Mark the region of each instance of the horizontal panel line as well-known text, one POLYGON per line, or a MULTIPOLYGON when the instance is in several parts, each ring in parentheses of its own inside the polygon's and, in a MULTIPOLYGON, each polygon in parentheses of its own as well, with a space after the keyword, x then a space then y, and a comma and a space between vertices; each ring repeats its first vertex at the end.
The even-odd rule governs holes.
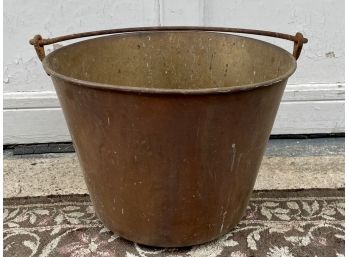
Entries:
MULTIPOLYGON (((345 100, 345 88, 344 83, 313 83, 311 84, 291 84, 287 86, 283 95, 283 99, 282 103, 291 102, 301 102, 328 101, 345 100)), ((32 91, 28 92, 22 91, 24 92, 8 92, 3 94, 4 104, 4 110, 32 109, 55 108, 60 108, 59 101, 55 91, 32 91)))
MULTIPOLYGON (((328 100, 322 99, 324 100, 287 100, 281 101, 281 104, 286 103, 314 103, 312 104, 319 103, 323 103, 334 102, 339 103, 343 103, 346 101, 343 99, 326 99, 328 100)), ((46 107, 32 107, 14 108, 8 108, 4 107, 3 111, 13 111, 32 110, 50 110, 54 109, 61 110, 61 108, 58 104, 57 106, 51 106, 53 107, 48 106, 46 107)))
POLYGON ((31 111, 30 110, 34 111, 51 110, 61 110, 61 107, 57 106, 55 107, 43 107, 45 108, 39 107, 40 108, 32 107, 16 108, 5 108, 3 109, 4 113, 6 111, 22 111, 27 110, 31 111))

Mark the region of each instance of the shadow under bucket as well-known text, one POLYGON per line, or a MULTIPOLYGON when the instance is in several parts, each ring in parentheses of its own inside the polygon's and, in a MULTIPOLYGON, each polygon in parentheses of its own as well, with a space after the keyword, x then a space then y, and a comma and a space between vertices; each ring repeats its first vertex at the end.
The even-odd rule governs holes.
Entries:
POLYGON ((290 53, 276 46, 259 40, 233 35, 227 32, 249 33, 284 38, 295 42, 294 56, 298 58, 303 44, 307 42, 299 33, 295 36, 278 33, 236 29, 188 27, 162 27, 124 29, 76 34, 47 40, 37 35, 32 41, 47 73, 51 76, 68 125, 97 215, 109 229, 127 239, 146 245, 166 247, 190 246, 210 241, 231 230, 241 220, 247 205, 288 77, 296 70, 296 60, 290 53), (45 57, 43 46, 52 43, 80 37, 117 33, 113 35, 91 39, 66 46, 54 51, 45 57))

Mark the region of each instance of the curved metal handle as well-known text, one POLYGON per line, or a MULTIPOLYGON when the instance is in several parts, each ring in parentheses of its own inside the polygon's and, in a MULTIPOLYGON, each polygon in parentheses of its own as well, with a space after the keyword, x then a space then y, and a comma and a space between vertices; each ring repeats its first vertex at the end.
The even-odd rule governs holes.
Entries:
POLYGON ((43 39, 41 35, 35 35, 33 39, 30 40, 30 44, 33 45, 40 60, 42 61, 45 57, 45 53, 44 46, 67 40, 95 36, 111 34, 124 33, 134 32, 155 31, 206 31, 227 32, 259 35, 272 37, 284 39, 289 40, 294 42, 293 55, 295 59, 299 58, 303 45, 308 42, 308 38, 304 38, 302 34, 298 32, 295 36, 292 35, 274 32, 257 30, 246 29, 236 28, 212 27, 179 26, 165 26, 161 27, 148 27, 126 28, 106 30, 96 31, 87 32, 67 35, 53 38, 43 39))

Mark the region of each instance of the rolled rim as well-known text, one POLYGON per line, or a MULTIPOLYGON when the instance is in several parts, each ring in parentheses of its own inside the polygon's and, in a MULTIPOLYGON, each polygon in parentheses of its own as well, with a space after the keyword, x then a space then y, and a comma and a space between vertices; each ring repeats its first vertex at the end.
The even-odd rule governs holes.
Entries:
MULTIPOLYGON (((42 61, 43 67, 47 74, 51 76, 76 85, 102 90, 111 90, 137 93, 160 94, 185 94, 189 95, 204 94, 216 94, 252 90, 257 88, 270 86, 288 79, 295 71, 297 67, 297 61, 289 52, 282 48, 268 42, 256 39, 223 32, 202 32, 205 33, 219 33, 231 35, 248 40, 253 40, 265 45, 265 46, 277 48, 281 52, 289 56, 292 62, 291 68, 286 72, 276 78, 257 83, 253 83, 240 86, 234 86, 219 88, 185 89, 179 89, 147 88, 142 87, 119 85, 114 85, 83 80, 73 78, 54 71, 49 66, 47 59, 54 53, 70 46, 79 44, 87 41, 96 40, 100 38, 113 37, 116 35, 99 37, 81 41, 62 47, 49 53, 42 61)), ((131 34, 150 33, 148 32, 131 32, 127 33, 119 34, 116 36, 120 37, 131 34)), ((157 31, 153 33, 165 33, 169 31, 157 31)))

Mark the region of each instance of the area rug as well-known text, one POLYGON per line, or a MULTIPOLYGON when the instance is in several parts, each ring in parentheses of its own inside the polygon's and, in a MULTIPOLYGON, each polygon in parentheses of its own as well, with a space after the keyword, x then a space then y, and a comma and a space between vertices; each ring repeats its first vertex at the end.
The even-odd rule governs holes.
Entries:
POLYGON ((96 217, 90 201, 89 196, 70 196, 4 199, 4 257, 25 257, 29 256, 46 257, 54 256, 79 257, 109 257, 113 256, 136 257, 164 256, 205 257, 227 256, 232 257, 322 257, 344 257, 344 190, 306 190, 292 192, 286 191, 254 192, 246 213, 240 224, 227 234, 212 242, 198 246, 182 248, 155 248, 143 246, 123 239, 107 230, 96 217))

